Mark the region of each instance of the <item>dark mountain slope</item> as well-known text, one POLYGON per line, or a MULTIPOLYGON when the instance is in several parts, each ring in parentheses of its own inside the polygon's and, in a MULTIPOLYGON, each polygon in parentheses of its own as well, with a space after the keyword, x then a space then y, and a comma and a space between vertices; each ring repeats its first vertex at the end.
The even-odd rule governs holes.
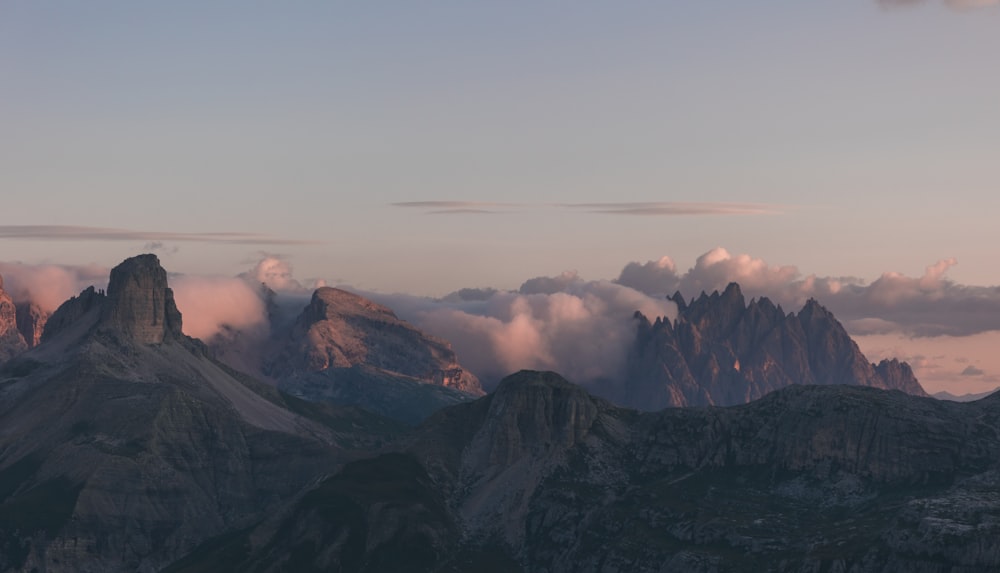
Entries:
POLYGON ((490 564, 495 571, 566 572, 850 571, 857 572, 983 573, 1000 570, 1000 397, 971 404, 947 403, 874 388, 837 385, 788 387, 743 407, 670 410, 647 414, 615 407, 550 373, 522 372, 505 380, 493 395, 435 413, 401 448, 407 455, 360 462, 394 484, 382 492, 371 472, 345 471, 306 498, 347 504, 355 509, 326 513, 300 504, 244 534, 237 544, 243 551, 233 570, 281 571, 304 554, 313 570, 368 571, 383 548, 392 547, 398 563, 412 556, 412 571, 464 571, 490 564), (302 553, 288 532, 308 519, 311 547, 327 549, 302 553), (424 523, 419 549, 402 541, 415 539, 413 523, 424 523), (346 559, 346 540, 367 539, 346 559), (444 511, 433 500, 443 497, 444 511))

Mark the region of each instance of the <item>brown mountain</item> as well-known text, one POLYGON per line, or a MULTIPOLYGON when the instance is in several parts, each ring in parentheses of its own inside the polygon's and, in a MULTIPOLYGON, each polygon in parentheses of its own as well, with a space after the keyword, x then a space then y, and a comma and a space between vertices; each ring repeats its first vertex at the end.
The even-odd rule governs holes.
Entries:
POLYGON ((282 390, 304 398, 357 406, 407 422, 418 422, 441 407, 484 395, 479 380, 470 372, 462 367, 448 342, 426 334, 396 316, 390 309, 360 296, 340 289, 324 287, 314 292, 310 302, 287 331, 278 337, 277 350, 264 367, 265 374, 276 380, 282 390))
POLYGON ((732 282, 723 293, 703 294, 689 303, 678 293, 670 298, 678 305, 678 317, 674 321, 658 319, 653 323, 637 312, 638 336, 628 363, 628 373, 624 387, 610 397, 619 404, 650 410, 671 406, 731 405, 747 403, 777 389, 794 384, 842 384, 901 390, 919 396, 926 395, 907 364, 894 360, 871 364, 834 316, 816 301, 811 299, 798 313, 786 313, 767 298, 752 300, 747 304, 738 285, 732 282))

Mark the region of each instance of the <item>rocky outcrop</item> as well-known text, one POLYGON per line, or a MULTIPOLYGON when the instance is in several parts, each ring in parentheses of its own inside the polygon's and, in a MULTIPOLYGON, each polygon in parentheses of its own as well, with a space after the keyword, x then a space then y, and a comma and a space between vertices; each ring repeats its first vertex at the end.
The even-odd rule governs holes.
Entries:
POLYGON ((672 406, 731 405, 747 403, 777 389, 794 384, 847 384, 899 390, 916 395, 926 395, 907 364, 892 360, 876 365, 870 363, 834 316, 815 300, 811 300, 797 313, 786 313, 765 297, 746 303, 738 284, 732 283, 721 293, 705 294, 687 303, 678 292, 670 298, 678 305, 678 318, 673 321, 658 318, 654 323, 637 313, 637 340, 628 361, 628 372, 623 390, 609 398, 624 405, 649 410, 672 406))
POLYGON ((158 344, 170 339, 179 339, 183 336, 182 331, 181 316, 174 302, 172 290, 168 287, 166 272, 155 255, 147 254, 127 259, 111 271, 107 294, 107 301, 102 310, 101 321, 102 329, 126 340, 142 344, 158 344))
POLYGON ((23 336, 18 329, 15 305, 11 298, 3 289, 3 280, 0 276, 0 364, 23 352, 28 348, 23 336))
POLYGON ((16 305, 16 315, 18 328, 27 344, 28 348, 33 348, 40 343, 46 324, 50 314, 43 310, 38 304, 31 302, 24 302, 16 305))

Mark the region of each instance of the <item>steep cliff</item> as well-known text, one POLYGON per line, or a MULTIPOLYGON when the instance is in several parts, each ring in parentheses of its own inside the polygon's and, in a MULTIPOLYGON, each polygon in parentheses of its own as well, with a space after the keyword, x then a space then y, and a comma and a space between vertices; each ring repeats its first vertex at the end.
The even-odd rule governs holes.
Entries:
POLYGON ((12 299, 3 289, 3 280, 0 276, 0 364, 25 351, 28 347, 17 326, 16 308, 12 299))

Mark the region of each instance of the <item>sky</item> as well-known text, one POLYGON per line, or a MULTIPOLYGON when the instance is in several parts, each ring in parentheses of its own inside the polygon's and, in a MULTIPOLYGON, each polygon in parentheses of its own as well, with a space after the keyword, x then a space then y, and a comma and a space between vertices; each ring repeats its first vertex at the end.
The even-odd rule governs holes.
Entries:
MULTIPOLYGON (((11 0, 0 6, 0 261, 107 268, 135 253, 154 250, 173 273, 233 276, 272 256, 294 266, 296 276, 378 292, 439 297, 466 286, 517 290, 526 279, 571 271, 588 280, 619 279, 625 265, 669 258, 680 275, 716 249, 775 268, 793 266, 802 277, 852 277, 869 286, 890 272, 919 281, 938 261, 950 261, 937 286, 914 298, 932 306, 931 293, 971 288, 980 301, 1000 282, 996 245, 1000 243, 1000 142, 999 5, 989 1, 856 0, 816 2, 454 2, 43 2, 11 0)), ((938 366, 940 385, 987 386, 990 362, 974 385, 956 366, 987 359, 996 324, 960 332, 958 345, 909 327, 854 330, 868 355, 894 351, 938 366), (964 343, 976 356, 944 352, 964 343)), ((903 322, 868 307, 847 319, 903 322)))

